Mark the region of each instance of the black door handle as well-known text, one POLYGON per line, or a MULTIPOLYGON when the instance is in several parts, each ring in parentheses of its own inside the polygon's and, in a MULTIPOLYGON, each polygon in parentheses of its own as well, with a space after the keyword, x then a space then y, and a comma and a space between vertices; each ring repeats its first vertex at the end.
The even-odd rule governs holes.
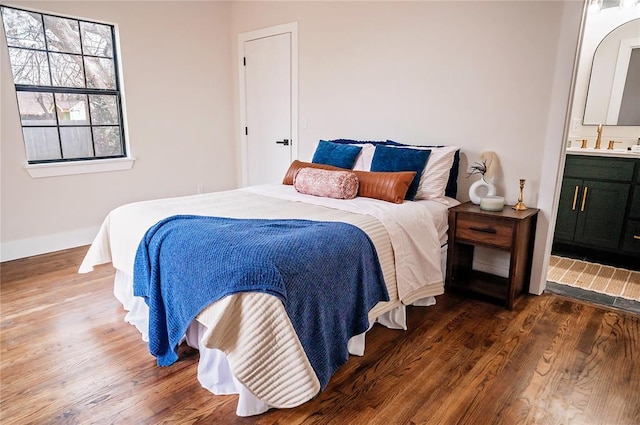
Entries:
POLYGON ((281 145, 288 146, 289 144, 289 139, 284 139, 281 141, 276 141, 276 144, 283 144, 281 145))
POLYGON ((480 232, 486 233, 495 234, 497 233, 495 229, 487 227, 488 228, 469 227, 470 230, 480 232))

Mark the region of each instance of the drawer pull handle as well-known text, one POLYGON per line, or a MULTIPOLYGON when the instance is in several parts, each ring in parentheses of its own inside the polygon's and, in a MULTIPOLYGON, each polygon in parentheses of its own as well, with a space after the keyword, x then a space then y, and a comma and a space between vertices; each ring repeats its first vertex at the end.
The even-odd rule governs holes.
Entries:
POLYGON ((580 212, 584 212, 585 203, 588 189, 589 188, 585 186, 584 188, 582 200, 580 212))
POLYGON ((575 211, 576 207, 577 199, 579 190, 579 186, 577 184, 575 187, 573 202, 572 206, 572 210, 575 211))
POLYGON ((640 240, 640 235, 634 235, 633 238, 639 240, 640 240))
POLYGON ((492 228, 486 228, 470 227, 469 229, 473 231, 478 231, 478 232, 494 234, 496 233, 496 230, 492 228))

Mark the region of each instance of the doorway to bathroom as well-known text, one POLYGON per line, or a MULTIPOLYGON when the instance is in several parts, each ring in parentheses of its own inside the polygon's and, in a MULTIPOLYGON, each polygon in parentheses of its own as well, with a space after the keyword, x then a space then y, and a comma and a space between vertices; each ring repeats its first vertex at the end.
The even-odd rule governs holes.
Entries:
POLYGON ((618 98, 610 93, 602 98, 607 98, 603 116, 594 118, 593 107, 598 98, 598 88, 592 89, 591 82, 596 67, 602 66, 598 52, 602 46, 614 43, 617 47, 607 66, 614 70, 623 55, 618 46, 640 44, 630 38, 637 37, 638 31, 627 27, 630 22, 640 22, 640 4, 636 1, 592 1, 585 20, 579 63, 577 65, 567 144, 567 157, 554 240, 547 276, 547 291, 640 313, 640 212, 634 212, 634 199, 639 198, 635 203, 640 204, 640 154, 631 153, 633 145, 640 144, 640 125, 608 121, 611 98, 618 98), (624 159, 611 158, 613 165, 602 166, 603 174, 600 179, 588 176, 580 181, 567 170, 573 161, 581 164, 573 172, 596 169, 591 163, 600 159, 609 160, 610 156, 624 159), (596 194, 599 189, 602 204, 592 216, 599 216, 585 227, 585 209, 596 194), (582 236, 600 232, 608 234, 611 244, 580 240, 582 236), (621 218, 616 226, 613 218, 605 213, 605 209, 614 209, 621 218), (628 176, 612 176, 624 171, 629 167, 628 176), (609 43, 611 34, 621 39, 609 43), (567 211, 574 216, 574 220, 566 220, 567 211), (612 204, 617 199, 622 206, 613 208, 612 204), (604 180, 598 187, 592 184, 595 180, 604 180), (589 116, 584 115, 589 105, 589 116), (574 238, 574 231, 580 235, 574 238))

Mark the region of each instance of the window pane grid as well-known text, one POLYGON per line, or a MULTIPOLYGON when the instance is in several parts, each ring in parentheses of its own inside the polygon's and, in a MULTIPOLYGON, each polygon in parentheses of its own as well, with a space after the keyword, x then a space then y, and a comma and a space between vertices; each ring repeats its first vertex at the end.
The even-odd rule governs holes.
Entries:
POLYGON ((10 53, 10 58, 29 163, 59 162, 126 157, 122 120, 122 113, 115 41, 115 28, 110 25, 1 6, 3 24, 10 53))
MULTIPOLYGON (((90 96, 104 97, 104 92, 97 95, 88 95, 85 100, 87 113, 83 114, 81 109, 77 108, 75 112, 81 114, 86 120, 87 124, 64 123, 60 121, 60 113, 51 114, 55 124, 22 123, 23 127, 33 134, 38 128, 44 129, 48 128, 56 131, 60 153, 58 157, 52 160, 34 159, 28 162, 33 163, 64 161, 72 161, 123 157, 121 127, 119 123, 121 119, 118 95, 112 95, 110 104, 107 108, 108 116, 104 119, 113 120, 117 123, 99 122, 94 122, 94 116, 100 112, 98 106, 94 110, 95 99, 90 96), (79 142, 70 139, 79 134, 90 135, 90 144, 86 147, 92 151, 92 156, 78 155, 68 158, 65 152, 69 151, 68 146, 79 146, 79 142), (64 129, 75 129, 87 129, 86 132, 72 132, 64 129), (101 149, 97 148, 97 144, 101 144, 101 149), (63 145, 66 141, 67 150, 63 145)), ((55 94, 60 94, 60 91, 33 92, 22 90, 18 93, 42 93, 51 95, 51 110, 58 112, 69 112, 69 117, 73 119, 72 112, 73 102, 65 104, 61 102, 55 94)), ((23 112, 24 107, 19 103, 22 115, 28 115, 23 112)), ((47 141, 51 139, 51 133, 48 133, 47 141)), ((34 151, 33 147, 27 150, 34 151)))
POLYGON ((8 45, 9 48, 22 50, 29 51, 47 53, 61 53, 86 57, 100 59, 109 59, 113 61, 114 57, 101 56, 84 53, 70 52, 64 52, 53 50, 48 50, 45 48, 35 48, 20 46, 16 46, 9 44, 8 45))

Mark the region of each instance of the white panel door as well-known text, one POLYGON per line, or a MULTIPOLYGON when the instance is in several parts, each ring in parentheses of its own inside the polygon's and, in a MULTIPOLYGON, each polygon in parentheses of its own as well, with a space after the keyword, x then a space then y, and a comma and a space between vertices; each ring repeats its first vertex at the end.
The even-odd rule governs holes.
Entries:
POLYGON ((280 183, 292 159, 292 97, 291 54, 291 33, 284 33, 244 42, 244 58, 246 114, 246 139, 247 143, 246 158, 247 185, 271 183, 280 183))

